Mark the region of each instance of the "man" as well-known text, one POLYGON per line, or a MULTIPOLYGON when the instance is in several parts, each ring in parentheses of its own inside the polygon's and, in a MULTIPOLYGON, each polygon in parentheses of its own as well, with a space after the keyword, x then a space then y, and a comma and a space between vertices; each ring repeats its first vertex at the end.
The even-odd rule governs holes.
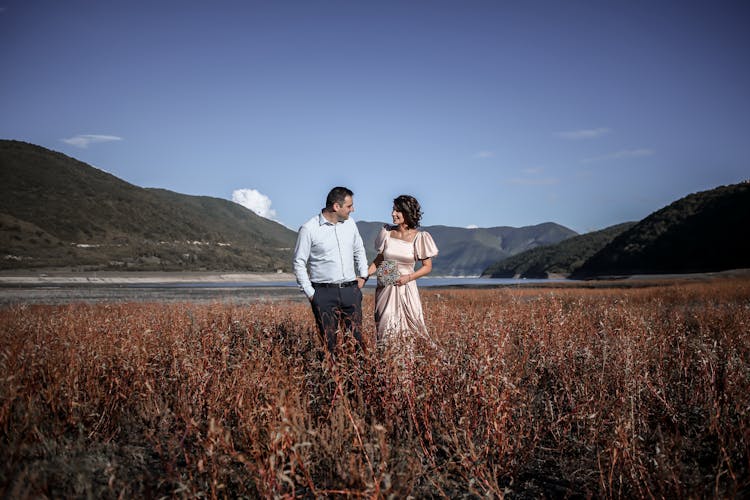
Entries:
POLYGON ((362 345, 361 329, 362 313, 361 304, 362 294, 361 289, 368 278, 368 267, 364 246, 356 224, 349 216, 354 211, 352 191, 344 187, 335 187, 328 194, 325 207, 319 215, 313 217, 299 228, 293 264, 294 272, 299 285, 310 301, 318 328, 330 354, 334 356, 337 343, 337 332, 343 321, 344 331, 350 331, 361 348, 362 345))

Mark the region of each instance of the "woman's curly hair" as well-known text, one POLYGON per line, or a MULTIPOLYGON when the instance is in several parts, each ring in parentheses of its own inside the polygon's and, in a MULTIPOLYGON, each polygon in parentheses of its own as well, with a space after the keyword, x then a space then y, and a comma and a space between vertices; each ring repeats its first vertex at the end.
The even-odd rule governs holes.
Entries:
POLYGON ((393 203, 395 210, 402 213, 405 222, 408 228, 413 229, 419 227, 422 216, 421 208, 419 202, 413 196, 407 195, 401 195, 393 200, 393 203))

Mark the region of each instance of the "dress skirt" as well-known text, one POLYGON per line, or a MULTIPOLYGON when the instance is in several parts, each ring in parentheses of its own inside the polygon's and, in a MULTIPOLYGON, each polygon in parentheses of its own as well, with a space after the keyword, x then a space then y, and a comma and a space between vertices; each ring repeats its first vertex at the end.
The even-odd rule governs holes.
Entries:
POLYGON ((375 298, 375 319, 377 326, 378 342, 388 344, 395 342, 402 343, 409 340, 403 337, 422 336, 427 337, 427 329, 425 325, 422 306, 416 281, 412 281, 402 286, 391 285, 377 288, 375 298))

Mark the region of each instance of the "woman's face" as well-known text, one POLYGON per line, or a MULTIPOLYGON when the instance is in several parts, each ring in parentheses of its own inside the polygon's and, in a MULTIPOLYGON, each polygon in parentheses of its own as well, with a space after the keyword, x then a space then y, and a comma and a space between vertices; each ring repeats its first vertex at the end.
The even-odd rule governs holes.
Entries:
POLYGON ((401 212, 394 206, 392 210, 392 214, 393 225, 397 225, 401 224, 405 222, 403 215, 403 213, 401 212))

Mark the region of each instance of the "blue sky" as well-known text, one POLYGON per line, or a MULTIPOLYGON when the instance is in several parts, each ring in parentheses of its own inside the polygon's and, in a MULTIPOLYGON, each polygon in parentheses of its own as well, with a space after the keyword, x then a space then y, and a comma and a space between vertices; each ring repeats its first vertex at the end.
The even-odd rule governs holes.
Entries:
POLYGON ((195 1, 0 0, 0 138, 23 140, 63 152, 139 186, 164 188, 183 193, 236 199, 294 229, 319 210, 330 186, 345 185, 355 191, 355 219, 389 221, 392 198, 403 193, 414 194, 423 205, 425 225, 525 226, 553 220, 581 233, 641 218, 687 194, 750 178, 748 139, 750 123, 750 4, 743 1, 426 1, 195 1))

